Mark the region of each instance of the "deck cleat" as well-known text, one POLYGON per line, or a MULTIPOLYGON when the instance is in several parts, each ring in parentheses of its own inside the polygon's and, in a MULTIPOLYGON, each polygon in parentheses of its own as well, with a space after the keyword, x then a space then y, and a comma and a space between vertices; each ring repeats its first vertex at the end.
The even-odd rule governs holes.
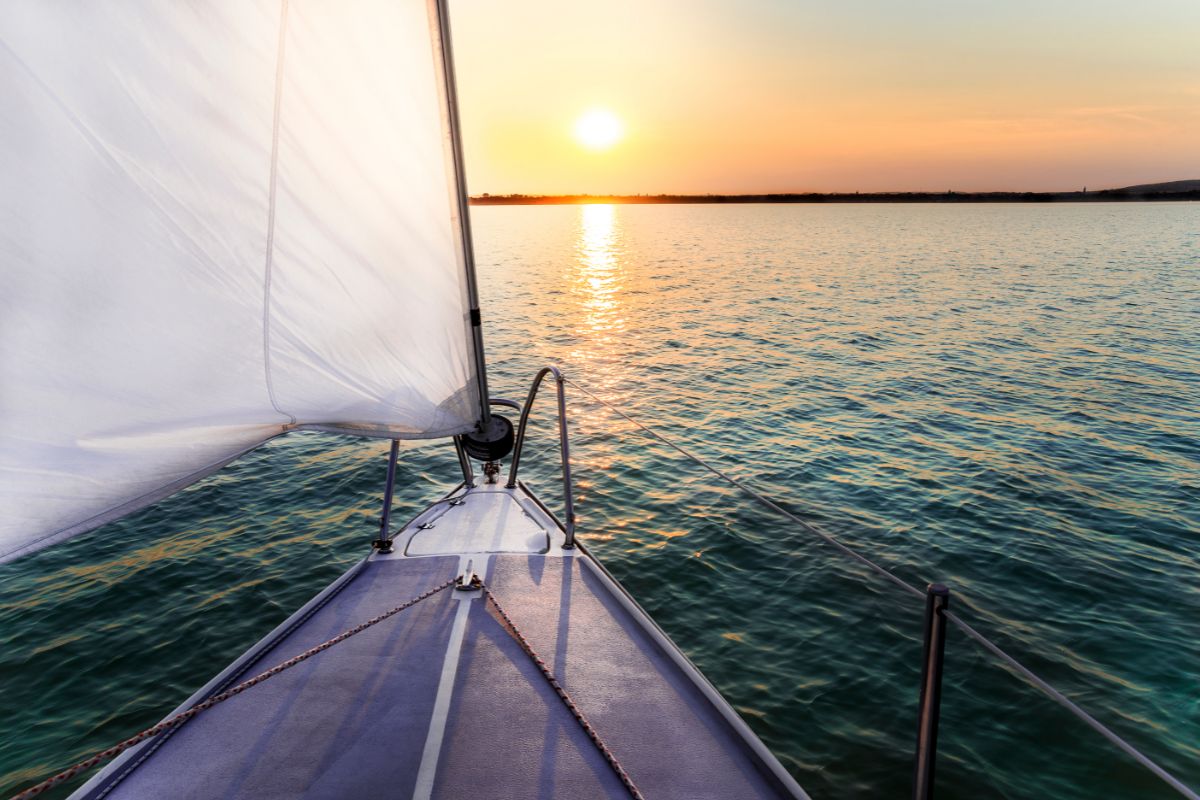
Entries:
POLYGON ((475 591, 482 588, 482 582, 478 574, 473 571, 473 560, 468 560, 462 571, 456 579, 455 584, 456 591, 475 591))

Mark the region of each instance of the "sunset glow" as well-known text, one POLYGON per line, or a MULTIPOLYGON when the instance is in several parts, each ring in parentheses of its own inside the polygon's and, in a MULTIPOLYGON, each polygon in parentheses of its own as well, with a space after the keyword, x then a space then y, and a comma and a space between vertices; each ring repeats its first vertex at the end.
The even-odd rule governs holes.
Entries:
POLYGON ((1068 0, 980 4, 939 0, 907 5, 875 0, 821 4, 775 0, 715 0, 711 2, 614 0, 598 5, 519 0, 501 4, 458 0, 451 4, 469 186, 473 193, 745 193, 813 191, 1080 190, 1200 177, 1200 1, 1161 0, 1121 4, 1068 0), (595 102, 606 103, 626 129, 623 137, 580 135, 575 126, 595 102))

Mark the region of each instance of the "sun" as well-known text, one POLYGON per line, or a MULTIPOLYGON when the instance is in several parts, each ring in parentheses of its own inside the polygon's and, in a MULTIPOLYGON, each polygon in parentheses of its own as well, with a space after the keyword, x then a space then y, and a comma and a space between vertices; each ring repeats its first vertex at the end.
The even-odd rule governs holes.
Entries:
POLYGON ((603 109, 593 109, 582 115, 576 122, 574 131, 577 141, 586 148, 598 151, 607 150, 620 141, 624 134, 623 127, 619 119, 612 113, 603 109))

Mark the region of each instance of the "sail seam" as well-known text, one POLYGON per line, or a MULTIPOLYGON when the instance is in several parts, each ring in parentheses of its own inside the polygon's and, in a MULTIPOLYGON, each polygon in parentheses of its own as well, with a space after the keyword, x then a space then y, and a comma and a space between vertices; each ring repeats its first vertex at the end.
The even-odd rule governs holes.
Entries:
POLYGON ((288 0, 282 0, 277 51, 272 130, 272 139, 268 194, 268 209, 263 298, 263 354, 265 381, 269 400, 275 411, 288 417, 291 424, 297 423, 296 417, 282 410, 277 401, 273 384, 271 365, 271 335, 270 314, 276 207, 277 172, 280 122, 282 98, 288 0))

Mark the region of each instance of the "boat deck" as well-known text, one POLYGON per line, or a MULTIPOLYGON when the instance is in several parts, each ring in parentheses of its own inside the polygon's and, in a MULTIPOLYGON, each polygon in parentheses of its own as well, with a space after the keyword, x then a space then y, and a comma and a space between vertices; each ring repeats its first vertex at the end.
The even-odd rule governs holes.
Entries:
MULTIPOLYGON (((128 752, 81 789, 77 797, 270 798, 316 797, 490 798, 629 797, 627 789, 480 592, 447 589, 193 718, 172 733, 128 752)), ((340 579, 187 702, 183 709, 458 575, 468 562, 575 701, 647 799, 804 797, 803 793, 733 711, 585 550, 562 550, 560 531, 524 491, 485 486, 433 506, 396 535, 396 552, 372 555, 340 579)))

